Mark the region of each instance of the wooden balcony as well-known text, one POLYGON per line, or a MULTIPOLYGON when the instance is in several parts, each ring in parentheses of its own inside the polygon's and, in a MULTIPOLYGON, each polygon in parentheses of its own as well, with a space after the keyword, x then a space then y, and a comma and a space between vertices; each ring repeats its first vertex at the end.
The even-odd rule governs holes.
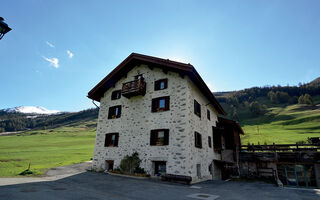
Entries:
POLYGON ((122 90, 121 92, 124 97, 129 98, 133 96, 143 95, 144 96, 146 92, 146 81, 145 83, 144 79, 139 79, 132 81, 124 83, 123 82, 122 90))

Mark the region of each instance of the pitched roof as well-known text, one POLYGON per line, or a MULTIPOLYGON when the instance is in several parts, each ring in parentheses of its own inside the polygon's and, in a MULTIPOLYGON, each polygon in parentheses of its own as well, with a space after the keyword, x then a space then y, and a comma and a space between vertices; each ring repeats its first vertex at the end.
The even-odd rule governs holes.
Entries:
POLYGON ((191 64, 187 64, 179 62, 172 61, 168 59, 164 59, 145 55, 134 53, 132 53, 101 81, 92 89, 88 92, 88 98, 100 102, 100 98, 103 96, 104 92, 108 90, 109 88, 114 86, 117 81, 122 77, 126 75, 134 66, 141 64, 146 64, 150 67, 156 67, 161 68, 165 71, 173 71, 178 73, 182 76, 187 75, 207 98, 211 101, 210 102, 215 108, 219 114, 227 115, 226 114, 222 107, 218 102, 208 87, 195 69, 191 64))

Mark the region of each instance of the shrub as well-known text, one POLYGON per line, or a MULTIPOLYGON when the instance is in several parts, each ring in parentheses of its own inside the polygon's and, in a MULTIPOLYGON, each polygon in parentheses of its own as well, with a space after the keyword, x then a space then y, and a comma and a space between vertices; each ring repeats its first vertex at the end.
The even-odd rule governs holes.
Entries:
POLYGON ((120 166, 120 170, 125 173, 131 174, 135 173, 135 170, 139 170, 141 169, 140 166, 141 161, 137 152, 136 152, 129 156, 125 156, 124 159, 121 160, 120 166))

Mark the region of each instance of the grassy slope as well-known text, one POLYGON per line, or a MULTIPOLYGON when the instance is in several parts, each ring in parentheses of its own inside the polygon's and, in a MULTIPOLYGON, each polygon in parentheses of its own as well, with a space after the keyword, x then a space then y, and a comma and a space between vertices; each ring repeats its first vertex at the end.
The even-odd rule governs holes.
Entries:
POLYGON ((273 107, 269 108, 269 112, 265 116, 253 118, 249 118, 243 121, 243 128, 246 134, 247 135, 242 136, 242 143, 247 144, 248 142, 258 144, 256 143, 264 144, 265 142, 269 144, 275 143, 279 144, 290 143, 294 143, 300 141, 306 141, 308 137, 320 137, 320 106, 292 105, 288 106, 278 107, 273 107))
POLYGON ((41 175, 47 168, 55 167, 77 163, 90 160, 93 155, 95 132, 95 126, 96 120, 88 122, 80 122, 76 124, 49 130, 30 131, 24 134, 11 136, 0 136, 0 176, 16 176, 27 168, 30 161, 31 164, 31 170, 41 175))

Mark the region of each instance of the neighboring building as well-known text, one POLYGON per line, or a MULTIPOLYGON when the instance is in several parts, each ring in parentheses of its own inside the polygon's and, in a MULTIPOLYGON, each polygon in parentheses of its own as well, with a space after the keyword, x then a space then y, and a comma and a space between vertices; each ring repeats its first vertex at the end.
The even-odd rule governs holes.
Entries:
POLYGON ((192 65, 172 61, 139 54, 132 53, 87 94, 90 99, 100 102, 100 106, 93 161, 93 169, 98 171, 107 170, 119 167, 121 160, 127 155, 138 152, 141 160, 141 166, 152 176, 160 175, 165 173, 192 177, 192 183, 205 180, 223 178, 223 173, 226 169, 237 165, 240 140, 239 133, 243 133, 241 127, 233 121, 217 117, 226 114, 205 83, 192 65))

